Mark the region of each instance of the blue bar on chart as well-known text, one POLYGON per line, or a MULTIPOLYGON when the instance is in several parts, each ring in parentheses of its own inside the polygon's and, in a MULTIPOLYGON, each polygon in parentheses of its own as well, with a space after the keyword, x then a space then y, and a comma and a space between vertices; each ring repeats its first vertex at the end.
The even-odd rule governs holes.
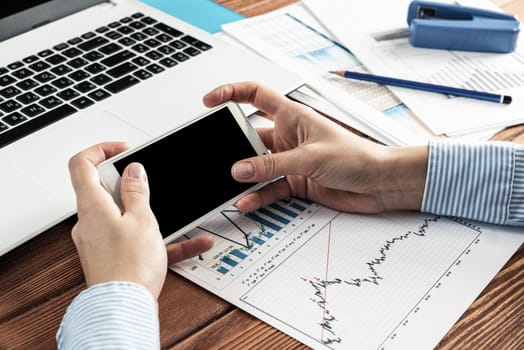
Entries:
POLYGON ((230 254, 233 255, 242 260, 246 258, 248 256, 239 250, 237 249, 235 249, 231 251, 230 254))
POLYGON ((220 266, 217 270, 218 272, 222 274, 226 274, 229 270, 225 268, 222 266, 220 266))
POLYGON ((252 236, 250 239, 254 242, 259 245, 263 245, 265 242, 265 241, 255 236, 252 236))
POLYGON ((290 204, 290 206, 301 211, 301 212, 306 210, 306 207, 305 207, 301 205, 295 201, 292 201, 290 204))
POLYGON ((261 208, 257 211, 271 218, 284 224, 285 225, 289 224, 290 220, 287 219, 276 213, 265 208, 261 208))
POLYGON ((226 256, 221 259, 222 261, 223 262, 233 267, 234 267, 239 263, 227 256, 226 256))
POLYGON ((256 214, 252 213, 249 213, 245 215, 255 221, 259 222, 261 224, 274 230, 274 231, 278 231, 282 228, 276 224, 273 223, 268 220, 265 219, 256 214))
POLYGON ((297 217, 298 215, 298 214, 276 203, 273 203, 268 206, 287 215, 293 218, 297 217))

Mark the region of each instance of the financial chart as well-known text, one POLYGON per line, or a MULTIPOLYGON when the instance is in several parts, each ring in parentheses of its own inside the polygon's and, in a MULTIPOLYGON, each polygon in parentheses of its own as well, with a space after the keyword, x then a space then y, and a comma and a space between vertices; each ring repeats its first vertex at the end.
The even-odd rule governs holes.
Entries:
POLYGON ((212 250, 197 258, 179 264, 172 269, 248 312, 310 346, 319 349, 379 349, 402 348, 406 346, 433 347, 451 326, 519 245, 523 238, 511 229, 505 229, 500 232, 492 227, 451 218, 413 213, 388 213, 377 215, 354 215, 331 210, 315 203, 299 199, 288 199, 248 214, 239 213, 234 207, 229 208, 188 234, 184 239, 203 234, 212 234, 216 242, 212 250), (488 266, 484 263, 478 266, 488 256, 495 256, 488 266), (505 244, 500 244, 502 235, 510 235, 505 244), (443 307, 447 310, 445 315, 441 315, 443 307), (451 297, 459 292, 460 298, 451 297), (489 243, 494 238, 498 244, 489 243))

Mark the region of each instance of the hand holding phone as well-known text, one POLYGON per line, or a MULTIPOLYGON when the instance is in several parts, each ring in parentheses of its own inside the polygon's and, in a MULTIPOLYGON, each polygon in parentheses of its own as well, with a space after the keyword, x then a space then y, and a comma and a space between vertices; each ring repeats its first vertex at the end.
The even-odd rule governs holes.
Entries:
POLYGON ((139 162, 145 167, 150 188, 150 202, 151 208, 157 219, 165 243, 168 243, 188 231, 196 227, 222 209, 233 204, 247 193, 260 189, 267 183, 239 183, 231 177, 231 167, 237 160, 264 154, 269 152, 237 104, 232 102, 228 102, 184 125, 144 144, 120 154, 104 162, 98 166, 99 175, 104 186, 113 197, 116 203, 121 207, 120 186, 121 175, 126 166, 132 162, 139 162))

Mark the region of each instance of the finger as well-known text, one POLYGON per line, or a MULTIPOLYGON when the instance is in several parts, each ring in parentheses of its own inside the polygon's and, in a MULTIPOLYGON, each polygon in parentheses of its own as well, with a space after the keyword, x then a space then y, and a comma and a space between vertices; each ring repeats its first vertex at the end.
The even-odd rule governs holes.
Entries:
POLYGON ((249 194, 240 199, 235 205, 238 210, 242 212, 251 212, 266 206, 275 202, 282 199, 289 198, 291 194, 291 190, 288 183, 283 180, 268 185, 257 191, 249 194))
POLYGON ((273 150, 274 144, 273 136, 274 132, 274 128, 257 128, 256 130, 260 138, 268 150, 273 150))
POLYGON ((212 247, 214 243, 214 239, 210 236, 205 235, 203 236, 199 236, 183 242, 168 245, 167 248, 168 259, 169 265, 194 257, 208 250, 212 247))
POLYGON ((277 113, 278 109, 288 105, 291 101, 282 95, 262 85, 252 82, 241 82, 243 83, 227 84, 223 85, 213 90, 204 96, 203 101, 206 106, 213 107, 230 100, 240 103, 249 103, 264 112, 271 114, 277 113))
POLYGON ((104 189, 100 184, 100 180, 96 169, 96 165, 109 158, 129 148, 128 144, 121 142, 110 142, 95 145, 83 151, 78 153, 71 158, 69 162, 69 170, 73 187, 77 196, 78 202, 87 201, 100 197, 99 193, 104 189))
POLYGON ((248 158, 237 162, 233 164, 231 172, 234 179, 240 182, 256 182, 269 181, 281 176, 297 174, 307 176, 310 174, 305 173, 306 162, 303 154, 298 147, 284 152, 267 154, 261 156, 248 158))
POLYGON ((130 212, 139 215, 146 213, 149 215, 150 211, 149 200, 149 187, 146 172, 143 166, 139 163, 130 163, 123 171, 120 190, 122 203, 124 208, 124 212, 130 212))

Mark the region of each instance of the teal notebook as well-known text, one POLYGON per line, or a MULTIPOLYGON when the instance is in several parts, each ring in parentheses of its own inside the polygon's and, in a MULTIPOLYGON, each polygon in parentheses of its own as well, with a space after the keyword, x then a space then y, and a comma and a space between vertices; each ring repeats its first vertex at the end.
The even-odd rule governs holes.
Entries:
POLYGON ((245 18, 243 16, 225 7, 210 0, 141 0, 142 2, 183 20, 197 27, 210 33, 216 33, 221 31, 221 24, 228 23, 245 18))

